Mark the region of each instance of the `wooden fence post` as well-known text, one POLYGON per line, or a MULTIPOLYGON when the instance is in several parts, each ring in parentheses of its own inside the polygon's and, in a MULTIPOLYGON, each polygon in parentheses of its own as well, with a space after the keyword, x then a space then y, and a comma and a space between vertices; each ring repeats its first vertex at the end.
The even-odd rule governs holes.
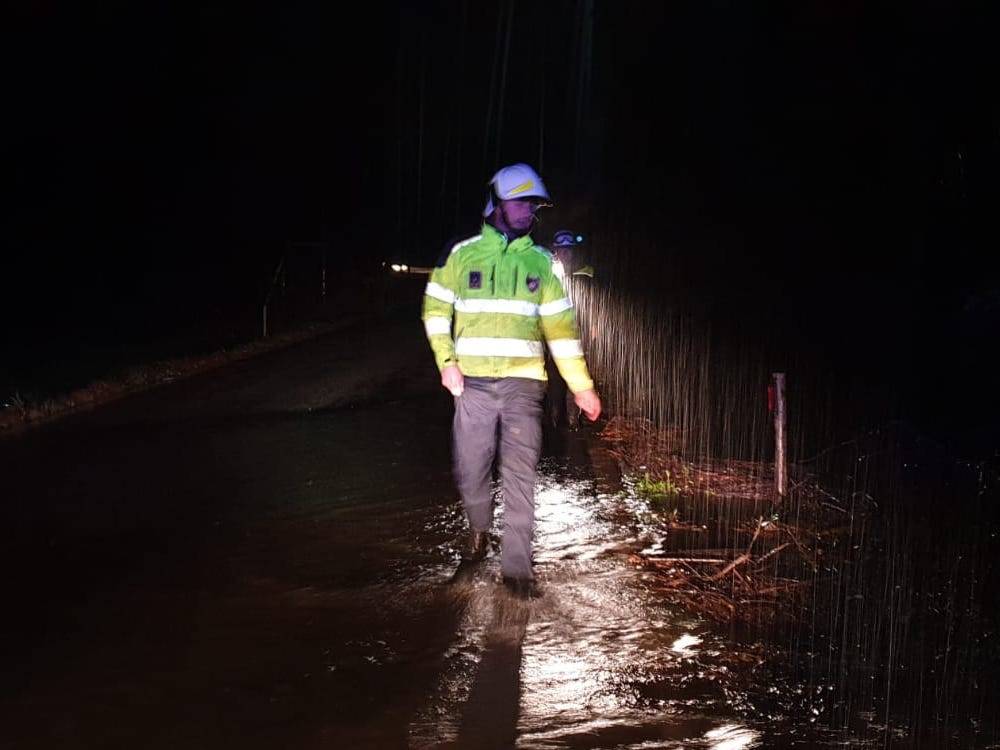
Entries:
POLYGON ((774 398, 775 463, 775 481, 778 498, 784 498, 787 493, 787 437, 786 433, 787 417, 785 403, 785 373, 772 373, 774 398))

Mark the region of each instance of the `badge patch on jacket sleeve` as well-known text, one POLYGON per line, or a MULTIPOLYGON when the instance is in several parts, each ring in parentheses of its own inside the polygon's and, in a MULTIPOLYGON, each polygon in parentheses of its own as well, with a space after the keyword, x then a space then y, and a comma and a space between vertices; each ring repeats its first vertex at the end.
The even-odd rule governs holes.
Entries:
POLYGON ((526 282, 527 288, 530 292, 534 293, 539 289, 540 283, 540 277, 530 276, 530 275, 526 277, 526 282))
POLYGON ((482 273, 479 271, 470 271, 468 284, 470 289, 481 289, 482 285, 482 273))

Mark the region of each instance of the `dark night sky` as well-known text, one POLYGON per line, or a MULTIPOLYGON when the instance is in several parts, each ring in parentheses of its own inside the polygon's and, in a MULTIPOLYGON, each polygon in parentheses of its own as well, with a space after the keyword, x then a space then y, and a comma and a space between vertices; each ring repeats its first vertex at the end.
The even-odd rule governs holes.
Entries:
MULTIPOLYGON (((626 231, 645 240, 649 267, 668 257, 692 291, 715 298, 717 314, 775 316, 774 295, 820 338, 849 326, 873 350, 890 335, 904 342, 910 356, 956 341, 996 336, 998 278, 995 207, 1000 191, 1000 115, 997 103, 996 16, 940 3, 898 5, 822 2, 788 4, 597 2, 361 3, 344 12, 296 3, 278 6, 133 4, 72 13, 46 3, 22 4, 6 54, 8 76, 5 161, 14 166, 7 240, 9 370, 22 374, 49 366, 72 344, 132 345, 215 314, 220 307, 253 304, 286 239, 330 239, 347 274, 388 257, 424 262, 436 256, 445 238, 475 228, 487 178, 501 162, 539 162, 558 203, 545 231, 570 221, 601 242, 626 231)), ((982 363, 975 343, 951 354, 982 363)), ((642 283, 655 289, 655 275, 642 274, 642 283)))

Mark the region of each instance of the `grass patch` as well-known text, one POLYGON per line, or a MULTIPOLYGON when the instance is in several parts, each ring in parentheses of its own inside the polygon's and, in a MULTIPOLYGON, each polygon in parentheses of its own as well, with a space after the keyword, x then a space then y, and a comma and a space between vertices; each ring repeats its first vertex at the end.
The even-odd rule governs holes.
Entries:
POLYGON ((638 479, 635 486, 636 492, 650 503, 651 507, 657 510, 670 510, 673 503, 681 494, 681 488, 671 476, 668 470, 663 477, 657 479, 651 478, 648 472, 638 479))
POLYGON ((671 479, 670 472, 667 471, 664 478, 658 479, 652 479, 647 471, 638 481, 636 485, 636 489, 639 494, 648 497, 677 497, 680 493, 680 487, 671 479))

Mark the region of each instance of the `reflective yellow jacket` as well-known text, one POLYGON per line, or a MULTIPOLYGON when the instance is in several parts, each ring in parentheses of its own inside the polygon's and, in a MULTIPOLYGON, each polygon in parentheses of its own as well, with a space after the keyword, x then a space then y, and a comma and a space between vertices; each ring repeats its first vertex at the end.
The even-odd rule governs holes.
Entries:
POLYGON ((553 273, 551 255, 526 236, 508 242, 504 234, 484 223, 481 234, 455 244, 444 264, 433 271, 425 291, 422 319, 439 369, 457 364, 464 375, 475 377, 518 377, 546 380, 543 340, 547 345, 561 375, 573 393, 594 388, 582 351, 572 304, 559 278, 553 273))

